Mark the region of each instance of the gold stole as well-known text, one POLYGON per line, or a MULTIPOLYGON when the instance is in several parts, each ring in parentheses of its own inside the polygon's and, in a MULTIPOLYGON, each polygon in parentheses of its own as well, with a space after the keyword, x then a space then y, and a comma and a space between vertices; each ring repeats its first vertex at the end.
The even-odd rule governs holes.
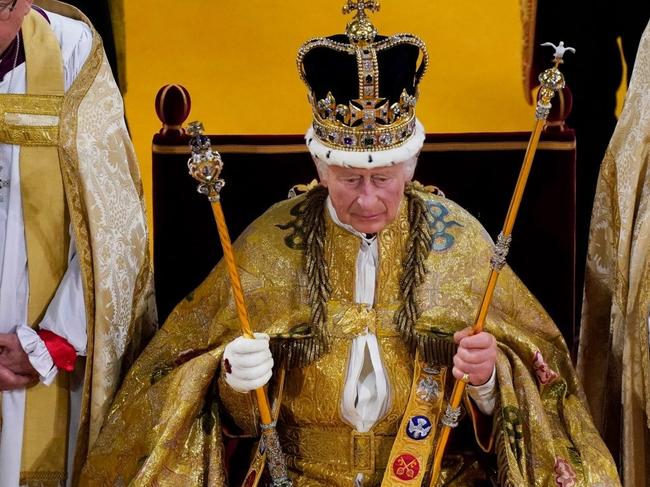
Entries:
POLYGON ((446 367, 435 367, 429 366, 416 355, 414 373, 411 391, 407 406, 393 445, 382 483, 382 487, 408 486, 419 487, 424 479, 434 445, 441 411, 444 402, 446 367))
MULTIPOLYGON (((22 205, 27 253, 29 285, 28 322, 33 327, 38 325, 55 293, 66 270, 69 239, 64 190, 59 161, 59 120, 64 94, 64 79, 61 51, 57 40, 46 20, 38 13, 31 11, 24 19, 22 30, 26 60, 26 95, 1 95, 3 121, 0 119, 0 142, 20 145, 20 173, 22 205)), ((50 387, 39 384, 27 390, 21 472, 21 484, 38 482, 44 485, 56 485, 65 479, 69 400, 66 374, 59 373, 55 382, 50 387)))

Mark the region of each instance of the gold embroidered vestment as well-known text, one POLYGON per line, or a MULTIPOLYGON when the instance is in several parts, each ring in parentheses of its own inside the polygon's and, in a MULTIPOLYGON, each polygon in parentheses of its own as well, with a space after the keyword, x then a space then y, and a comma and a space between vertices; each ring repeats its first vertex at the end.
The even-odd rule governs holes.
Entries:
MULTIPOLYGON (((287 369, 278 427, 295 486, 352 486, 357 473, 365 474, 365 485, 379 485, 411 390, 415 358, 395 325, 395 315, 402 302, 400 284, 410 229, 405 202, 397 219, 379 234, 379 263, 375 304, 372 309, 353 303, 354 272, 359 240, 325 218, 324 259, 331 287, 325 323, 330 349, 305 366, 287 369), (390 409, 368 433, 358 433, 341 418, 340 407, 351 339, 367 329, 377 335, 390 387, 390 409)), ((224 264, 220 263, 199 288, 180 303, 129 373, 85 468, 82 485, 122 482, 137 485, 226 485, 222 425, 235 423, 244 435, 258 433, 251 396, 234 392, 219 378, 223 347, 240 332, 224 264)), ((485 424, 471 408, 463 423, 470 428, 456 432, 459 448, 450 450, 443 473, 444 486, 471 485, 494 475, 502 485, 557 485, 565 476, 574 482, 558 485, 619 485, 613 463, 590 420, 562 336, 536 300, 509 269, 504 269, 485 328, 500 342, 497 369, 499 396, 490 429, 484 430, 485 424), (478 444, 492 452, 486 455, 478 444)), ((310 334, 311 306, 303 245, 303 215, 297 210, 314 192, 275 205, 253 223, 234 244, 252 325, 283 344, 273 350, 300 350, 299 341, 310 334)), ((415 298, 420 311, 414 332, 450 344, 454 332, 471 324, 484 288, 493 244, 478 222, 454 202, 427 193, 415 187, 411 198, 419 198, 426 209, 432 239, 426 259, 426 273, 415 298)), ((434 364, 442 373, 452 362, 442 346, 434 364)), ((291 362, 276 354, 276 365, 291 362)))

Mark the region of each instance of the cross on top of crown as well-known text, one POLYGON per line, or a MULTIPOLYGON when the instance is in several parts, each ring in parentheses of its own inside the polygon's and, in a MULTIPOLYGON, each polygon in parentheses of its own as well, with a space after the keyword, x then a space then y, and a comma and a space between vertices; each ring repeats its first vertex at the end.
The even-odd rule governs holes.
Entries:
POLYGON ((346 5, 343 8, 343 13, 348 14, 356 10, 356 17, 362 18, 367 17, 365 10, 369 10, 371 12, 375 12, 379 11, 380 7, 379 0, 348 0, 346 5))

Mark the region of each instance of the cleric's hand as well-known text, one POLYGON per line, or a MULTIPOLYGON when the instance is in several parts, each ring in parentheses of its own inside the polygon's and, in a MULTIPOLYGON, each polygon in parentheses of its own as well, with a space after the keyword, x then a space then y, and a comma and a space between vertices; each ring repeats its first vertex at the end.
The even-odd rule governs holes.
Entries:
POLYGON ((39 374, 32 366, 18 339, 17 334, 0 334, 0 391, 22 389, 34 384, 39 380, 39 374))
POLYGON ((0 366, 16 374, 39 377, 39 375, 32 365, 17 336, 15 333, 4 334, 0 333, 0 366))
POLYGON ((495 365, 497 353, 497 342, 493 335, 486 332, 482 332, 475 335, 471 335, 472 328, 468 327, 454 334, 454 340, 458 347, 457 353, 454 357, 454 366, 452 372, 456 379, 461 380, 466 373, 469 377, 469 383, 475 386, 479 386, 484 384, 491 378, 495 365))
POLYGON ((261 333, 254 333, 255 339, 239 337, 232 341, 225 347, 223 364, 226 381, 230 387, 240 392, 248 392, 264 386, 271 379, 273 364, 273 360, 269 346, 269 335, 261 333))
POLYGON ((39 375, 26 375, 16 374, 4 367, 0 365, 0 391, 6 391, 19 389, 23 389, 35 384, 39 381, 39 375))

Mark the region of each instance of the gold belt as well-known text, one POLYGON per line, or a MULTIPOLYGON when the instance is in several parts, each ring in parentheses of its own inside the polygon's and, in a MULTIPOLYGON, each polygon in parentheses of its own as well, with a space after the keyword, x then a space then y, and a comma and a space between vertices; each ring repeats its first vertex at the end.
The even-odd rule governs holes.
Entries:
POLYGON ((395 436, 387 434, 376 434, 372 432, 362 433, 346 428, 327 429, 321 428, 297 427, 290 427, 284 426, 280 432, 283 450, 290 464, 296 461, 304 461, 312 463, 326 464, 339 471, 369 474, 374 474, 376 468, 383 470, 389 458, 395 436))

